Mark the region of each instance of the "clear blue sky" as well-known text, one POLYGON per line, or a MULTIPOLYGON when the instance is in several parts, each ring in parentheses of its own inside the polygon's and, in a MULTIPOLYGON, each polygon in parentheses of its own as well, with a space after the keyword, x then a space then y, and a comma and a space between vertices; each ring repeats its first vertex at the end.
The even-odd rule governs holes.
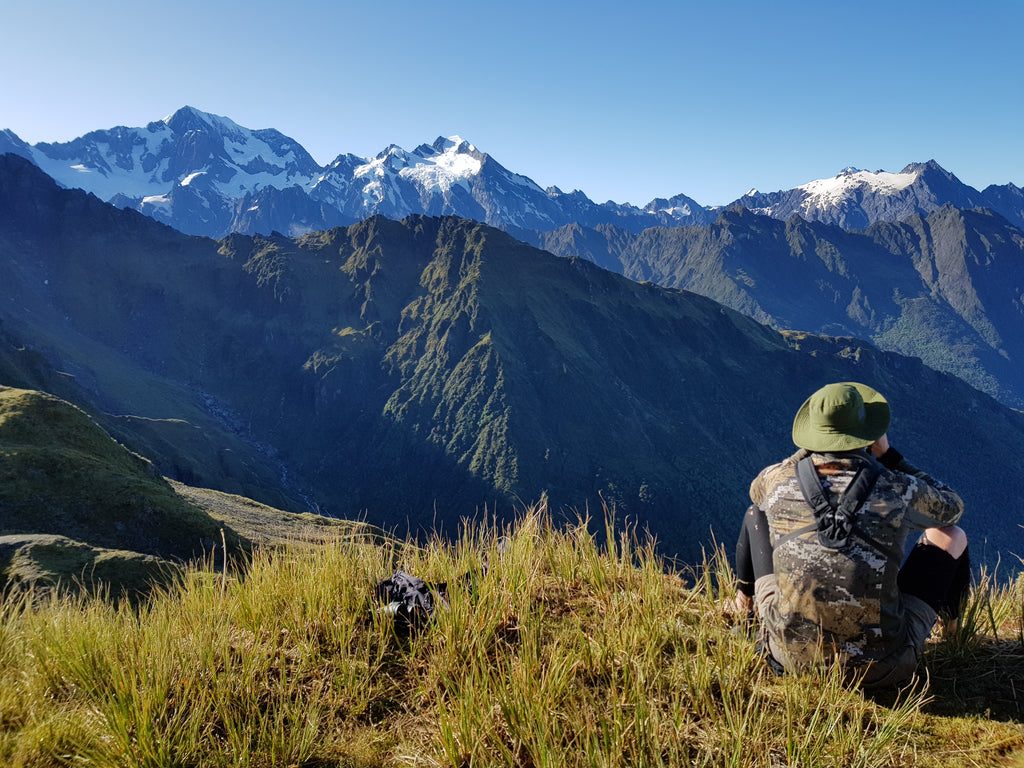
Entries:
POLYGON ((0 0, 0 124, 28 142, 66 141, 95 129, 144 125, 186 105, 225 116, 248 128, 276 128, 301 143, 323 165, 342 152, 370 157, 392 143, 407 149, 456 133, 511 170, 566 191, 580 189, 594 200, 644 204, 654 198, 684 193, 706 205, 727 203, 753 188, 771 192, 834 175, 845 166, 897 172, 908 163, 933 159, 975 188, 1011 182, 1024 187, 1024 0, 862 0, 858 2, 585 0, 434 0, 251 0, 243 3, 220 0, 90 0, 0 0))

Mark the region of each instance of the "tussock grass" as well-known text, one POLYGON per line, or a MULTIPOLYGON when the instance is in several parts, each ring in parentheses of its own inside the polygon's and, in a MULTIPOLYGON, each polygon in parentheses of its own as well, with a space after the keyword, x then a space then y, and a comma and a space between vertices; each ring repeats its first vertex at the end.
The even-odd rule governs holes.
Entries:
POLYGON ((721 552, 712 552, 698 569, 674 570, 656 556, 653 545, 607 524, 597 537, 589 520, 556 529, 543 509, 532 509, 510 526, 470 525, 454 543, 330 540, 325 545, 263 548, 225 573, 211 566, 194 568, 139 607, 88 596, 9 594, 0 605, 0 764, 16 766, 100 765, 105 766, 804 766, 1001 765, 1024 745, 1021 711, 1011 701, 979 708, 970 691, 986 699, 998 685, 971 689, 987 673, 1005 689, 1021 685, 1023 587, 984 581, 972 595, 974 622, 964 622, 961 640, 937 643, 927 652, 932 673, 907 690, 872 699, 843 685, 840 671, 828 668, 808 676, 775 678, 761 662, 748 632, 734 629, 718 607, 734 583, 721 552), (448 600, 419 631, 402 631, 373 603, 373 586, 399 568, 447 588, 448 600), (955 692, 937 680, 955 668, 955 692))

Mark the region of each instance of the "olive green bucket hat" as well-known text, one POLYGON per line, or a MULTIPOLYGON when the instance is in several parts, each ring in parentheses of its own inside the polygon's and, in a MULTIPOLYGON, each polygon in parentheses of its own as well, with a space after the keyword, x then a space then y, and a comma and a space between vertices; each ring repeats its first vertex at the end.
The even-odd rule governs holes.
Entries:
POLYGON ((888 431, 890 420, 890 411, 888 403, 880 393, 863 384, 852 382, 843 382, 826 385, 810 396, 800 408, 794 420, 792 432, 793 442, 799 447, 815 452, 833 452, 853 450, 871 445, 888 431))

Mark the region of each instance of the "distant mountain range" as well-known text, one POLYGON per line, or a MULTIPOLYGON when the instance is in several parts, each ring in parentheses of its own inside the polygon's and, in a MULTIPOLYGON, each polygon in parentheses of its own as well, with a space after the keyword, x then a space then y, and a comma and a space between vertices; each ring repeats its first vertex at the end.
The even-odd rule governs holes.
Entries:
POLYGON ((954 374, 1015 408, 1024 408, 1024 232, 987 209, 963 210, 948 204, 925 215, 916 212, 897 222, 877 222, 862 230, 852 231, 795 216, 783 221, 761 215, 735 204, 710 225, 681 228, 652 228, 636 234, 611 226, 589 228, 573 225, 528 236, 529 241, 557 255, 585 258, 632 279, 695 291, 776 328, 868 339, 883 349, 921 357, 928 366, 954 374))
POLYGON ((1018 227, 1024 226, 1024 190, 1012 184, 990 186, 980 192, 962 182, 933 161, 910 164, 897 174, 881 171, 872 172, 848 168, 833 178, 813 181, 791 190, 768 193, 752 191, 735 202, 754 212, 784 220, 797 216, 806 220, 838 225, 845 229, 862 229, 878 222, 899 222, 911 216, 926 215, 944 206, 962 209, 987 208, 999 214, 1018 227))
MULTIPOLYGON (((559 258, 478 221, 411 214, 400 222, 380 217, 299 237, 236 234, 217 240, 191 236, 73 189, 63 189, 31 163, 9 154, 0 160, 0 384, 57 395, 83 408, 113 437, 154 463, 158 473, 192 484, 242 494, 287 510, 313 509, 397 529, 453 531, 464 517, 507 514, 513 506, 546 497, 555 509, 600 517, 601 503, 656 535, 664 551, 697 561, 713 530, 726 543, 734 534, 754 472, 789 452, 792 415, 807 394, 829 380, 866 380, 887 394, 894 409, 893 442, 912 460, 960 489, 968 503, 967 524, 984 557, 1019 552, 1024 504, 1013 483, 1024 446, 1024 415, 913 358, 880 351, 865 342, 775 331, 711 299, 687 291, 628 280, 583 258, 559 258)), ((759 226, 771 233, 772 219, 736 211, 724 213, 718 232, 735 238, 759 226)), ((806 239, 823 225, 793 226, 806 239)), ((126 150, 125 161, 151 162, 126 150)))
MULTIPOLYGON (((27 144, 9 130, 0 131, 0 153, 11 152, 28 158, 65 187, 84 189, 119 207, 135 209, 186 233, 220 238, 232 232, 268 234, 275 231, 294 236, 354 223, 378 214, 397 220, 413 214, 450 215, 480 221, 510 232, 545 231, 571 224, 592 228, 609 224, 633 233, 655 226, 710 225, 722 209, 705 207, 685 195, 653 200, 642 208, 610 201, 598 204, 579 191, 566 193, 555 187, 543 189, 527 177, 512 172, 461 137, 441 138, 410 151, 391 145, 371 159, 344 153, 321 168, 298 142, 272 129, 250 130, 228 119, 186 107, 165 118, 137 128, 120 127, 94 131, 70 142, 27 144)), ((963 209, 986 207, 1024 228, 1024 191, 1012 184, 990 186, 979 193, 933 162, 909 165, 898 173, 845 170, 833 179, 813 181, 791 190, 768 193, 750 192, 736 202, 753 211, 788 221, 793 215, 850 229, 930 213, 947 204, 963 209)))
POLYGON ((95 131, 69 143, 28 145, 9 131, 0 132, 0 149, 25 156, 67 188, 81 187, 118 207, 135 209, 186 233, 222 237, 231 232, 298 235, 352 224, 378 214, 397 220, 410 215, 451 215, 484 222, 562 256, 579 256, 632 278, 700 292, 775 328, 868 338, 883 349, 921 357, 928 365, 956 375, 1013 407, 1024 408, 1024 300, 1024 238, 1024 192, 1012 184, 976 191, 933 162, 909 165, 899 173, 846 169, 835 177, 772 193, 750 192, 727 208, 706 208, 684 195, 651 201, 644 209, 610 202, 595 204, 582 193, 541 188, 456 136, 408 152, 392 145, 372 159, 340 154, 328 167, 320 167, 297 142, 272 129, 251 130, 220 117, 186 107, 145 127, 95 131), (739 217, 738 209, 758 216, 739 217))
POLYGON ((235 232, 268 234, 275 231, 294 236, 360 221, 377 214, 398 220, 412 214, 461 216, 507 229, 545 229, 577 221, 589 226, 612 222, 632 230, 681 222, 695 216, 703 223, 710 219, 699 205, 682 197, 663 203, 668 210, 645 210, 609 202, 598 206, 580 192, 566 194, 555 188, 544 190, 528 178, 513 173, 460 137, 442 138, 408 152, 392 144, 372 159, 343 153, 326 167, 320 167, 299 143, 273 129, 251 130, 224 118, 185 106, 170 116, 141 128, 120 127, 95 131, 68 143, 28 145, 9 130, 0 131, 0 153, 11 152, 28 158, 64 186, 84 189, 121 208, 132 208, 187 233, 219 237, 235 232))

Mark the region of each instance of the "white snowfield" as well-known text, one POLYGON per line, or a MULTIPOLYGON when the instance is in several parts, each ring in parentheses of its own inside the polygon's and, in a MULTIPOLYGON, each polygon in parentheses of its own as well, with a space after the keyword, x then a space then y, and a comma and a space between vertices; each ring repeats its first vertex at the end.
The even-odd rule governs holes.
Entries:
POLYGON ((336 195, 350 184, 361 185, 364 199, 371 206, 383 201, 390 177, 402 178, 421 188, 445 193, 458 184, 466 187, 481 170, 482 156, 473 145, 456 135, 435 143, 432 152, 409 153, 394 145, 373 158, 362 158, 351 179, 342 179, 328 167, 304 173, 298 170, 301 164, 296 143, 275 132, 257 132, 240 126, 227 118, 184 107, 215 141, 193 142, 192 147, 202 143, 207 149, 189 157, 175 146, 198 138, 194 129, 178 136, 170 126, 178 112, 143 128, 120 128, 98 133, 98 137, 116 134, 116 140, 94 139, 86 151, 88 159, 83 162, 80 151, 71 160, 63 158, 62 145, 32 147, 33 159, 44 171, 65 186, 83 189, 106 201, 120 195, 151 205, 169 205, 169 194, 176 186, 189 186, 202 177, 221 196, 237 199, 267 187, 281 190, 297 185, 309 193, 328 180, 336 195), (256 133, 275 133, 281 140, 276 149, 256 133))
POLYGON ((852 169, 847 169, 833 178, 812 181, 796 188, 807 193, 808 197, 805 206, 814 204, 827 205, 836 204, 855 190, 861 188, 870 193, 884 195, 895 194, 912 185, 919 175, 919 171, 895 173, 880 171, 874 172, 852 169))

